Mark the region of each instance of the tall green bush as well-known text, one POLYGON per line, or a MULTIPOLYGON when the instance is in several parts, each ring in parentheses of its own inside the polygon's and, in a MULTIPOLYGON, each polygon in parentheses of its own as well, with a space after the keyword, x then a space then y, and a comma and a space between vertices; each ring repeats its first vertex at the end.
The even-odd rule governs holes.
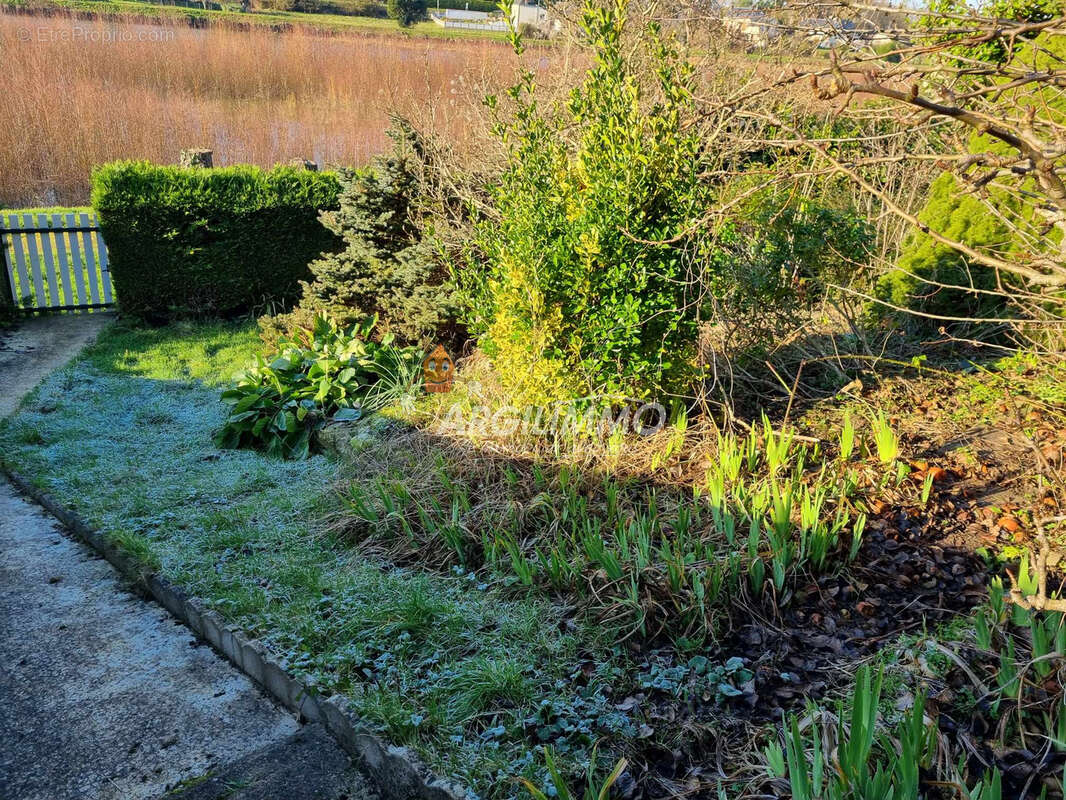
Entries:
MULTIPOLYGON (((793 326, 809 313, 810 307, 834 287, 850 284, 870 260, 875 234, 869 222, 853 208, 835 198, 812 196, 786 184, 755 191, 756 182, 763 178, 743 175, 724 189, 723 200, 740 194, 749 196, 717 231, 716 271, 721 277, 719 295, 725 308, 735 318, 744 320, 752 339, 775 344, 785 327, 793 326)), ((789 161, 777 163, 777 170, 788 170, 789 161)))
POLYGON ((984 2, 968 3, 963 0, 933 0, 929 9, 933 14, 919 18, 919 27, 924 27, 933 32, 929 37, 932 42, 949 41, 959 41, 964 42, 948 50, 950 55, 958 59, 958 64, 973 67, 976 61, 991 65, 1003 65, 1016 54, 1024 50, 1026 41, 1038 37, 1038 31, 1017 37, 1008 42, 1000 37, 982 41, 985 37, 975 37, 968 26, 959 24, 958 20, 966 15, 976 13, 994 19, 1019 23, 1031 22, 1038 23, 1053 19, 1063 13, 1062 0, 988 0, 984 2))
MULTIPOLYGON (((1054 213, 1048 190, 1026 170, 997 169, 994 175, 983 167, 944 172, 931 184, 927 200, 917 217, 924 227, 985 255, 1024 267, 1037 266, 1037 273, 1046 270, 1039 262, 1061 263, 1064 226, 1054 213)), ((1005 268, 996 269, 939 242, 920 229, 908 236, 896 265, 878 284, 877 295, 896 306, 929 314, 956 317, 1025 316, 1038 303, 1062 313, 1063 291, 1028 284, 1025 275, 1005 268)), ((988 99, 973 110, 989 119, 1013 120, 1019 108, 1032 115, 1027 125, 1035 141, 1066 123, 1066 102, 1059 86, 1013 79, 1018 74, 1036 76, 1059 69, 1066 54, 1066 40, 1045 32, 1034 38, 1018 37, 1009 48, 997 40, 973 47, 953 48, 946 60, 962 54, 971 65, 981 58, 995 64, 1009 58, 1006 67, 997 72, 974 69, 955 89, 968 88, 974 96, 988 99)), ((1004 19, 1039 21, 1051 18, 1058 2, 995 0, 986 11, 1004 19)), ((970 135, 959 155, 996 156, 1025 164, 1026 156, 1013 145, 978 130, 970 135)), ((911 324, 922 327, 941 322, 911 319, 911 324)))
MULTIPOLYGON (((979 317, 1003 313, 1006 298, 980 294, 997 288, 997 274, 989 268, 971 264, 964 255, 917 230, 907 238, 895 267, 878 282, 877 295, 895 306, 938 315, 979 317), (947 287, 970 287, 977 292, 947 287)), ((967 193, 952 174, 944 173, 933 182, 925 205, 918 216, 920 221, 950 238, 985 252, 1008 256, 1016 249, 1016 243, 1003 220, 978 199, 967 193)), ((1019 205, 1008 196, 1002 194, 997 201, 1017 213, 1019 205)))
MULTIPOLYGON (((460 279, 466 296, 469 322, 517 400, 530 402, 600 392, 639 395, 682 390, 692 357, 700 306, 695 271, 701 263, 702 238, 693 222, 705 209, 708 191, 700 185, 701 141, 690 123, 695 116, 692 68, 653 24, 631 49, 626 39, 626 0, 611 0, 602 6, 587 1, 581 20, 581 34, 592 51, 593 65, 562 107, 542 108, 531 71, 510 91, 514 112, 496 128, 508 151, 507 165, 492 195, 493 209, 479 224, 460 279)), ((497 97, 488 98, 490 107, 498 108, 497 97)))
POLYGON ((408 27, 425 18, 427 13, 427 0, 387 0, 386 8, 388 16, 397 21, 401 27, 408 27))
POLYGON ((95 169, 92 176, 92 204, 98 212, 120 305, 123 311, 157 321, 182 316, 237 314, 275 303, 289 303, 298 296, 300 280, 310 277, 308 265, 322 253, 336 250, 340 241, 318 221, 319 211, 336 209, 340 187, 336 175, 282 167, 268 172, 249 165, 214 169, 186 168, 128 161, 108 164, 95 169))

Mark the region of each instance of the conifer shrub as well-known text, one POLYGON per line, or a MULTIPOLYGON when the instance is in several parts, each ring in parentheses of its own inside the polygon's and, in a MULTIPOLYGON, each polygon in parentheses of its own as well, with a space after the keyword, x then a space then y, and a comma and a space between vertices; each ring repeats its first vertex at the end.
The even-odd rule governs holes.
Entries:
MULTIPOLYGON (((933 181, 918 220, 926 227, 984 254, 1023 264, 1042 257, 1054 262, 1061 257, 1062 225, 1050 224, 1045 191, 1030 174, 1022 174, 1015 183, 1005 178, 984 182, 965 181, 946 171, 933 181)), ((1024 316, 1028 311, 1015 303, 1021 293, 1033 290, 1021 276, 977 263, 918 229, 907 238, 895 268, 878 281, 877 296, 895 306, 924 313, 961 318, 1024 316)), ((1066 124, 1066 107, 1061 90, 1056 86, 1013 87, 1010 72, 972 79, 971 88, 982 94, 997 83, 1003 88, 991 97, 988 113, 1009 115, 1016 108, 1029 108, 1035 115, 1033 123, 1037 130, 1066 124)), ((1066 56, 1066 41, 1044 32, 1034 39, 1021 37, 1008 49, 998 40, 974 47, 953 48, 947 58, 962 55, 971 60, 983 59, 996 63, 1008 58, 1010 69, 1031 74, 1056 70, 1066 56)), ((988 12, 1004 19, 1039 21, 1051 18, 1050 5, 1040 0, 1021 2, 1006 0, 994 3, 988 12)), ((1003 141, 977 131, 968 138, 965 152, 1012 157, 1018 152, 1003 141)), ((1044 291, 1042 301, 1050 308, 1062 309, 1063 291, 1044 291)), ((918 327, 943 324, 942 322, 910 318, 910 325, 918 327)))
MULTIPOLYGON (((997 276, 994 270, 970 263, 964 255, 918 230, 908 236, 895 268, 884 275, 877 285, 877 296, 898 307, 926 313, 958 317, 979 317, 1003 314, 1007 299, 978 293, 997 289, 997 276), (978 292, 966 291, 967 286, 978 292)), ((918 215, 920 221, 948 237, 983 251, 1009 256, 1016 245, 1016 241, 1002 219, 978 199, 966 193, 952 174, 944 173, 932 183, 925 206, 918 215)), ((1017 212, 1017 204, 1005 195, 996 199, 1017 212)))
POLYGON ((449 274, 432 239, 423 229, 419 206, 421 178, 422 141, 408 123, 397 119, 390 133, 395 144, 391 153, 377 159, 368 169, 339 172, 340 191, 338 209, 322 213, 323 226, 344 241, 344 249, 326 254, 309 265, 312 279, 302 283, 302 299, 293 313, 260 319, 263 338, 268 344, 310 323, 317 314, 324 314, 347 327, 366 317, 377 316, 379 332, 391 334, 404 343, 422 343, 439 336, 450 339, 455 313, 449 274))

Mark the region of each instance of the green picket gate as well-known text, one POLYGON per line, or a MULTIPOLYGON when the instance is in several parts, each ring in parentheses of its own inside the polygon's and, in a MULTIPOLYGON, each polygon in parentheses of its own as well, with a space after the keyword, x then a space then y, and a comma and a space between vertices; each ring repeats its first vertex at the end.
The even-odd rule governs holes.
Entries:
POLYGON ((30 212, 0 211, 0 241, 7 285, 15 306, 28 312, 88 310, 109 308, 115 301, 108 264, 107 251, 95 213, 87 211, 55 212, 30 212))

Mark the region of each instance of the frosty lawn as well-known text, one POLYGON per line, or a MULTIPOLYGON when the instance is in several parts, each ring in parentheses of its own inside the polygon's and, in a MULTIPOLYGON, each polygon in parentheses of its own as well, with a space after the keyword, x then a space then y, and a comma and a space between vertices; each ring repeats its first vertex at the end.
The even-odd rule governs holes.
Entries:
MULTIPOLYGON (((202 598, 226 617, 263 641, 327 694, 341 692, 352 698, 363 717, 379 724, 391 740, 414 745, 434 769, 485 789, 492 785, 510 795, 516 787, 509 779, 523 771, 531 759, 521 723, 546 702, 554 708, 571 708, 568 672, 578 661, 578 646, 595 647, 590 632, 563 633, 554 609, 533 600, 517 602, 498 596, 469 576, 440 577, 394 567, 368 557, 329 532, 324 523, 340 502, 329 487, 345 467, 321 454, 301 463, 272 460, 251 451, 218 451, 210 437, 224 416, 218 390, 259 348, 254 326, 211 324, 151 329, 109 328, 85 354, 47 379, 0 430, 5 461, 69 505, 143 561, 202 598)), ((620 730, 630 727, 623 714, 616 714, 620 730)))

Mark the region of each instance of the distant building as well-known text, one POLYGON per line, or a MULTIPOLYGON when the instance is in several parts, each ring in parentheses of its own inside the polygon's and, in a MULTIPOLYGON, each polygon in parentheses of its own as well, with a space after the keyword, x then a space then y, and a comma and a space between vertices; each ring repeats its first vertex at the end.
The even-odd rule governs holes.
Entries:
POLYGON ((833 17, 809 18, 791 21, 786 13, 779 16, 759 10, 747 8, 726 7, 721 9, 721 22, 729 33, 748 42, 749 46, 755 48, 766 47, 786 36, 802 39, 820 49, 831 49, 845 47, 866 47, 883 45, 895 41, 892 37, 875 26, 871 21, 864 19, 857 21, 833 17))
POLYGON ((778 22, 763 12, 746 9, 727 8, 723 11, 722 22, 726 29, 732 34, 747 40, 751 46, 759 48, 766 47, 781 36, 781 28, 778 22))
POLYGON ((896 44, 897 38, 878 29, 868 20, 855 21, 833 18, 807 19, 799 22, 796 33, 820 49, 831 49, 845 47, 875 47, 896 44))
POLYGON ((457 9, 445 9, 441 13, 447 19, 452 20, 465 21, 484 22, 488 20, 492 15, 486 12, 457 9))
MULTIPOLYGON (((437 24, 446 28, 456 28, 491 31, 505 31, 509 28, 507 21, 501 13, 450 9, 430 11, 430 18, 437 24)), ((526 26, 531 26, 547 35, 560 29, 559 23, 550 18, 546 9, 538 5, 523 3, 513 3, 510 12, 510 20, 516 29, 526 26)))
POLYGON ((507 30, 507 22, 500 13, 494 13, 456 9, 431 10, 430 15, 431 20, 442 27, 447 28, 502 32, 507 30))
POLYGON ((546 32, 550 29, 552 24, 546 9, 539 5, 520 3, 513 3, 511 7, 511 21, 515 28, 520 28, 524 25, 529 25, 546 32))

